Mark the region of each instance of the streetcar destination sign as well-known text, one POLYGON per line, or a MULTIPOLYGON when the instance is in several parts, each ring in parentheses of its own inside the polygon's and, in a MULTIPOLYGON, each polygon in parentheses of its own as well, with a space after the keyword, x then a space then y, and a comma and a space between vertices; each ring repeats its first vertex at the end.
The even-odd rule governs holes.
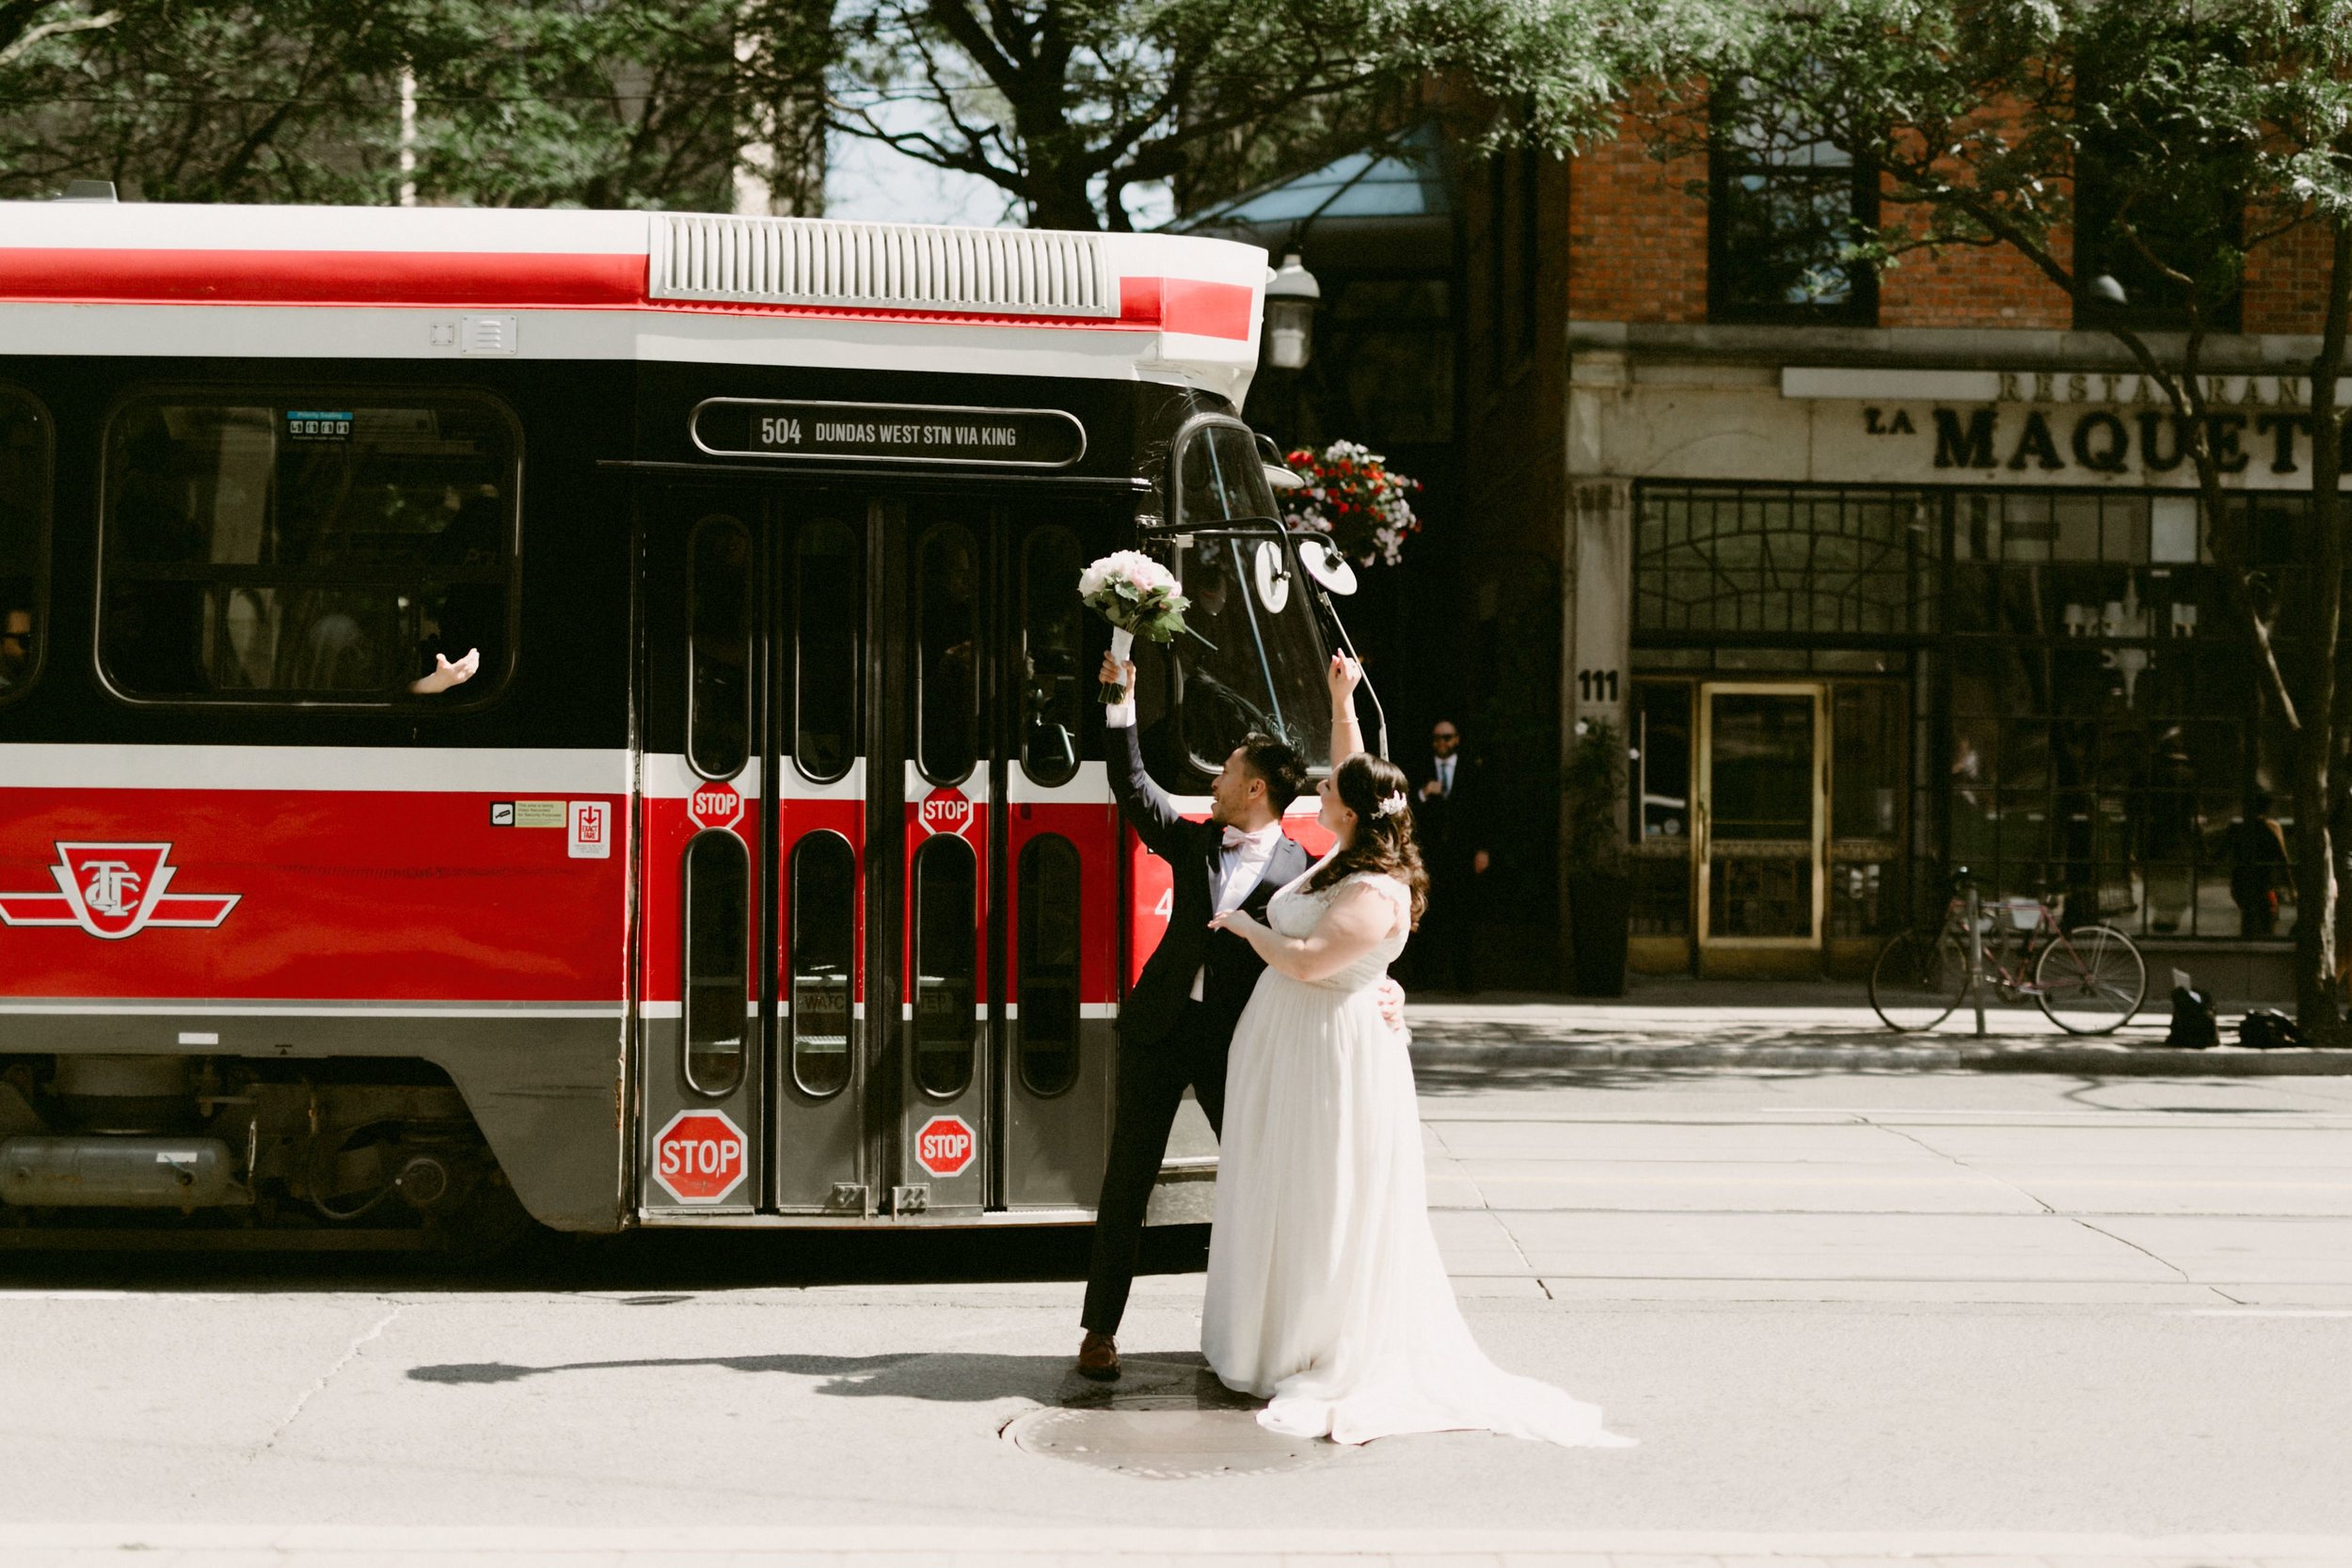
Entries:
POLYGON ((1047 468, 1067 467, 1082 458, 1087 445, 1085 428, 1075 417, 1062 410, 938 405, 912 405, 718 398, 705 401, 692 413, 691 435, 696 446, 708 454, 838 461, 1047 468))

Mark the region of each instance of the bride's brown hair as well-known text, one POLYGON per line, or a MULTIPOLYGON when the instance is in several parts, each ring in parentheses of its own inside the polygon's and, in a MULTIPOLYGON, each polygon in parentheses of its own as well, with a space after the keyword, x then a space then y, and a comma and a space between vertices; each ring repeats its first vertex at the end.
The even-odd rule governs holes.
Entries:
POLYGON ((1391 763, 1369 752, 1358 752, 1344 760, 1333 776, 1339 800, 1356 814, 1358 820, 1352 844, 1324 864, 1308 884, 1310 891, 1322 891, 1359 872, 1391 876, 1406 887, 1410 896, 1410 919, 1416 929, 1426 906, 1428 879, 1414 835, 1413 819, 1407 801, 1406 774, 1391 763), (1392 800, 1397 808, 1384 813, 1382 807, 1392 800))

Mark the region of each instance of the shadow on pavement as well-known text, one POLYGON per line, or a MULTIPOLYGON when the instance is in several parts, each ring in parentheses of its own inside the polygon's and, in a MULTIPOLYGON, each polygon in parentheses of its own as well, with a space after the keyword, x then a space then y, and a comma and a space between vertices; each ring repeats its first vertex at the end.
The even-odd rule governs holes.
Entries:
MULTIPOLYGON (((1092 1230, 1090 1226, 1036 1228, 824 1231, 783 1229, 726 1232, 633 1231, 606 1237, 539 1232, 494 1262, 463 1266, 415 1255, 142 1252, 129 1236, 123 1251, 0 1254, 0 1289, 250 1292, 384 1291, 447 1292, 526 1291, 645 1292, 631 1305, 657 1307, 691 1299, 675 1292, 728 1289, 897 1284, 1084 1281, 1092 1230)), ((1194 1274, 1206 1268, 1206 1225, 1153 1227, 1144 1232, 1140 1273, 1194 1274)))
POLYGON ((1075 1373, 1070 1357, 965 1353, 902 1353, 862 1356, 788 1354, 614 1359, 533 1366, 497 1362, 424 1365, 413 1368, 406 1374, 411 1381, 450 1386, 498 1386, 548 1376, 650 1370, 673 1370, 707 1367, 751 1374, 779 1374, 819 1380, 812 1392, 837 1397, 899 1398, 946 1402, 992 1402, 1010 1396, 1077 1408, 1110 1408, 1140 1398, 1190 1400, 1197 1408, 1250 1408, 1260 1402, 1223 1389, 1196 1353, 1128 1358, 1125 1376, 1114 1385, 1091 1384, 1075 1373))

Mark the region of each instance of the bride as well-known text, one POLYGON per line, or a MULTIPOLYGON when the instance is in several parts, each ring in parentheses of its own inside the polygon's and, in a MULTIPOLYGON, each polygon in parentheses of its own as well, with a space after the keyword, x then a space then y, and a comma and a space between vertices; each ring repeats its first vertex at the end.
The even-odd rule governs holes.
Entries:
POLYGON ((1270 1400, 1258 1420, 1272 1430, 1355 1444, 1406 1433, 1477 1429, 1577 1446, 1629 1446, 1602 1427, 1600 1408, 1495 1367, 1476 1346, 1456 1305, 1427 1216, 1422 1131, 1406 1045, 1380 1018, 1374 989, 1403 948, 1425 900, 1426 879, 1414 840, 1403 772, 1362 750, 1352 700, 1361 671, 1343 655, 1331 662, 1333 773, 1319 784, 1321 823, 1337 836, 1332 852, 1272 897, 1266 925, 1236 910, 1212 922, 1247 939, 1267 963, 1232 1038, 1203 1317, 1203 1354, 1227 1386, 1270 1400))

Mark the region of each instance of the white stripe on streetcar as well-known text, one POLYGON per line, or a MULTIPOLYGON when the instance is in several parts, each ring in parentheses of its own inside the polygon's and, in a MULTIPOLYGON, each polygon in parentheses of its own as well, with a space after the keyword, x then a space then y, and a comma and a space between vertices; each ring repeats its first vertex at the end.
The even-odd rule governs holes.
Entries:
POLYGON ((187 1016, 238 1018, 328 1018, 356 1016, 414 1018, 529 1018, 620 1019, 627 1006, 619 1001, 592 1003, 380 1001, 216 1001, 134 999, 74 1000, 0 997, 0 1015, 33 1016, 187 1016))
MULTIPOLYGON (((432 346, 430 326, 494 309, 517 318, 513 359, 767 366, 870 372, 881 357, 904 372, 1133 382, 1139 372, 1138 352, 1169 337, 1108 321, 1082 325, 1002 325, 760 312, 738 315, 688 308, 621 306, 604 309, 284 306, 97 304, 0 301, 0 331, 11 354, 90 358, 117 356, 217 358, 249 356, 256 341, 267 341, 273 359, 458 361, 458 350, 432 346), (103 330, 92 312, 104 311, 103 330)), ((1252 364, 1246 341, 1185 336, 1181 359, 1162 349, 1159 369, 1168 380, 1233 388, 1252 364)))
POLYGON ((444 793, 506 794, 519 797, 629 794, 631 779, 630 753, 621 749, 555 749, 75 744, 0 744, 0 793, 12 788, 444 793))

